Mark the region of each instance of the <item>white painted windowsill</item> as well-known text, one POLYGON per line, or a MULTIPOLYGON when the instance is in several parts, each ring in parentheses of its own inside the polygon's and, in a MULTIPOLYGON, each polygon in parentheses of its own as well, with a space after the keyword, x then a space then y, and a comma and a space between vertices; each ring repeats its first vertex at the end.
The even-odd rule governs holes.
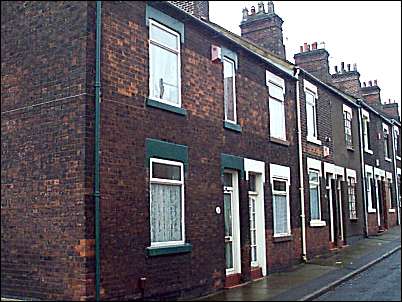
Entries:
POLYGON ((373 151, 368 149, 364 149, 364 152, 371 154, 373 154, 373 151))
POLYGON ((395 209, 389 209, 389 213, 395 213, 395 209))
POLYGON ((368 209, 368 213, 376 213, 376 209, 368 209))
POLYGON ((400 161, 401 161, 401 157, 397 156, 396 155, 396 159, 400 161))
POLYGON ((326 222, 321 220, 311 220, 310 223, 310 227, 319 227, 326 226, 326 222))
POLYGON ((315 137, 311 137, 307 136, 307 141, 318 145, 322 145, 322 142, 316 138, 315 137))
POLYGON ((389 158, 385 157, 385 160, 389 162, 391 162, 393 161, 389 158))

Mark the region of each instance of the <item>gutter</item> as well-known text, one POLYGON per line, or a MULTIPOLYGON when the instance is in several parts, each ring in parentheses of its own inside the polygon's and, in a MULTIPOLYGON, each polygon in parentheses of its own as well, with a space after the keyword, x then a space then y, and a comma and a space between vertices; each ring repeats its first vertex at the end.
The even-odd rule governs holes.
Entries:
POLYGON ((302 260, 307 263, 306 240, 306 226, 305 211, 304 202, 305 204, 304 195, 304 181, 303 158, 302 148, 301 127, 301 119, 300 106, 299 77, 300 69, 296 68, 295 75, 297 79, 296 86, 296 101, 297 117, 298 139, 298 148, 299 162, 299 166, 300 188, 299 186, 300 194, 301 221, 302 243, 302 260))
POLYGON ((96 50, 95 81, 95 128, 94 165, 94 188, 95 210, 95 295, 96 301, 100 301, 100 230, 100 100, 100 91, 101 87, 100 74, 101 36, 101 1, 96 1, 96 50))
MULTIPOLYGON (((365 237, 368 237, 369 234, 368 229, 368 210, 367 199, 366 180, 366 176, 364 160, 364 153, 363 149, 364 149, 362 121, 362 107, 360 106, 358 108, 358 116, 359 136, 360 150, 361 164, 362 180, 363 202, 364 224, 364 229, 365 237)), ((358 103, 359 105, 360 101, 358 99, 358 103)))
POLYGON ((391 133, 391 136, 393 149, 393 153, 394 179, 395 189, 397 204, 396 206, 397 210, 397 222, 399 226, 400 224, 400 198, 399 191, 400 189, 398 185, 398 181, 396 161, 396 155, 397 147, 395 143, 395 135, 394 126, 390 128, 392 129, 391 133))

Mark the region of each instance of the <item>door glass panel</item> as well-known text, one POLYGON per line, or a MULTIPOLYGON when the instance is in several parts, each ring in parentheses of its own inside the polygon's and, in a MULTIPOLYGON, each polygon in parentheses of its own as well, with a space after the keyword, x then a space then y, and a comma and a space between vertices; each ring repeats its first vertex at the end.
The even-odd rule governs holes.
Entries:
POLYGON ((226 242, 225 245, 225 251, 226 265, 226 269, 233 269, 233 255, 232 242, 226 242))
POLYGON ((224 196, 224 209, 225 229, 225 236, 232 236, 232 218, 231 199, 231 194, 229 193, 225 193, 224 196))

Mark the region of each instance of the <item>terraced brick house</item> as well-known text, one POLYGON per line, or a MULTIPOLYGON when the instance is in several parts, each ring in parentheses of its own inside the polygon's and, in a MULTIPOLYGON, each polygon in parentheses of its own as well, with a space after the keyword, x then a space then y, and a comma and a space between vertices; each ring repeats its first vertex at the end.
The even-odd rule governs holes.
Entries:
POLYGON ((57 300, 169 300, 195 297, 215 292, 289 268, 294 264, 356 240, 365 234, 388 228, 397 222, 399 207, 395 199, 400 193, 395 185, 400 177, 400 124, 393 105, 383 106, 381 112, 370 103, 369 88, 354 96, 333 81, 337 77, 307 64, 310 55, 328 56, 325 50, 315 49, 297 54, 296 65, 286 60, 281 20, 272 2, 243 10, 241 37, 209 21, 209 1, 144 1, 48 2, 10 1, 1 3, 2 44, 1 118, 2 136, 1 257, 1 296, 6 298, 57 300), (367 188, 363 179, 368 171, 378 172, 385 211, 366 214, 367 188), (370 153, 360 151, 368 132, 363 129, 370 129, 370 153), (372 125, 362 129, 359 117, 368 114, 372 125), (375 140, 378 131, 382 136, 380 143, 375 140), (344 127, 333 127, 335 122, 344 127))

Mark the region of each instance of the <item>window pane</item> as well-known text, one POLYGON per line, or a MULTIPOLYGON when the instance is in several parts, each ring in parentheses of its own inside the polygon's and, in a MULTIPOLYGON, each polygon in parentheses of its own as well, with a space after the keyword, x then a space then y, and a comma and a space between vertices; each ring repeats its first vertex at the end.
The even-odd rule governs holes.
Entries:
POLYGON ((178 49, 178 38, 177 36, 172 34, 157 26, 153 25, 152 24, 150 34, 151 39, 159 43, 169 47, 173 49, 178 49))
POLYGON ((280 138, 285 139, 286 135, 285 136, 284 110, 284 106, 283 102, 270 98, 269 110, 270 112, 270 132, 272 137, 280 138))
POLYGON ((315 96, 313 94, 306 92, 306 103, 311 105, 315 106, 315 96))
POLYGON ((182 220, 181 197, 181 186, 173 185, 151 184, 151 209, 150 213, 151 225, 151 242, 157 242, 182 241, 182 220))
POLYGON ((233 186, 232 181, 232 174, 228 173, 224 173, 224 186, 228 187, 232 187, 233 186))
POLYGON ((158 163, 153 163, 152 166, 152 177, 155 178, 167 179, 172 180, 176 180, 180 181, 181 179, 181 167, 179 166, 170 165, 166 164, 158 163))
POLYGON ((283 181, 274 180, 273 182, 273 186, 275 191, 281 191, 286 192, 286 183, 287 182, 283 181))
POLYGON ((256 175, 254 174, 249 174, 249 191, 257 192, 256 191, 256 175))
POLYGON ((318 182, 318 173, 314 171, 309 171, 309 178, 310 182, 318 182))
POLYGON ((308 136, 316 137, 315 124, 316 126, 315 117, 315 108, 313 105, 307 104, 306 105, 307 123, 307 128, 308 136))
POLYGON ((318 186, 316 185, 310 184, 310 210, 311 218, 312 220, 316 219, 316 220, 320 219, 319 200, 319 193, 318 186))
POLYGON ((273 196, 274 206, 275 219, 274 224, 274 233, 277 234, 288 233, 287 224, 288 217, 287 208, 287 196, 275 195, 273 196))
POLYGON ((277 99, 282 100, 284 99, 283 92, 283 91, 282 87, 276 85, 272 83, 269 83, 269 95, 277 99))
POLYGON ((150 47, 151 64, 150 69, 152 82, 151 85, 151 96, 179 104, 178 77, 178 55, 165 49, 159 47, 151 44, 150 47))
POLYGON ((231 61, 224 60, 224 97, 225 109, 226 119, 231 121, 235 121, 234 102, 234 74, 235 76, 234 69, 234 65, 231 61))

